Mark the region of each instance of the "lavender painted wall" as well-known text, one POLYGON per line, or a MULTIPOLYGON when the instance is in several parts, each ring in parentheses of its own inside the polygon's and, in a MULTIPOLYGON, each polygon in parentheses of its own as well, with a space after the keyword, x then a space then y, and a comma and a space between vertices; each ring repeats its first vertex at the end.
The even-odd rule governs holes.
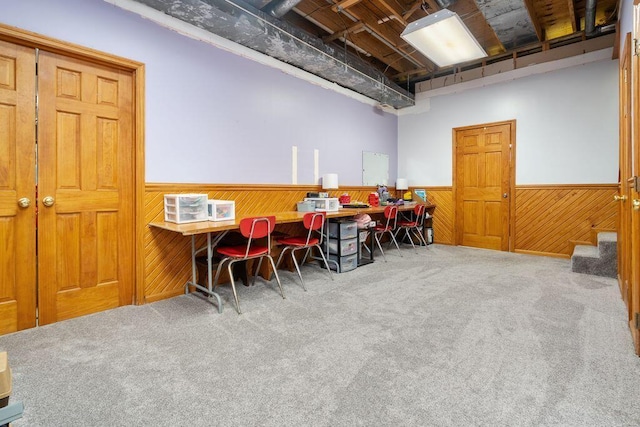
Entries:
POLYGON ((362 151, 381 152, 389 155, 390 181, 395 181, 397 165, 397 117, 366 104, 205 43, 188 38, 101 0, 20 0, 0 3, 0 22, 45 35, 139 61, 146 64, 146 182, 206 183, 291 183, 291 146, 298 145, 298 184, 313 184, 313 150, 320 150, 319 174, 336 172, 342 185, 362 185, 362 151))

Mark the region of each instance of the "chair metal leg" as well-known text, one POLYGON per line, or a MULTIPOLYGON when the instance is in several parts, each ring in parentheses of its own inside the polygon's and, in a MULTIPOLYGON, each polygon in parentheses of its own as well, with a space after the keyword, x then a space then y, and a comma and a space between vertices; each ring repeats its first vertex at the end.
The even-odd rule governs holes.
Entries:
POLYGON ((396 238, 400 231, 404 231, 404 234, 405 238, 409 239, 411 245, 412 245, 414 252, 418 253, 418 252, 415 245, 413 241, 413 239, 409 232, 410 228, 405 226, 399 228, 396 233, 396 238))
MULTIPOLYGON (((260 257, 258 263, 257 267, 253 276, 251 285, 253 286, 255 283, 255 279, 258 274, 259 274, 263 258, 264 257, 260 257)), ((275 271, 275 264, 274 266, 274 273, 275 271)))
POLYGON ((226 258, 220 261, 218 265, 213 283, 212 290, 216 290, 215 289, 218 285, 219 278, 221 271, 222 268, 224 264, 228 259, 226 258))
MULTIPOLYGON (((276 278, 278 285, 279 288, 283 299, 286 299, 279 277, 275 268, 275 264, 273 258, 269 255, 265 255, 264 257, 267 257, 269 260, 274 270, 274 274, 276 278)), ((262 259, 263 257, 261 257, 261 261, 262 259)))
POLYGON ((308 247, 302 260, 301 263, 303 266, 306 263, 307 259, 309 256, 311 252, 311 248, 313 247, 308 247))
POLYGON ((304 291, 306 291, 307 290, 305 286, 304 282, 295 254, 296 249, 305 249, 303 248, 295 248, 291 250, 291 256, 302 285, 304 291))
POLYGON ((293 249, 289 246, 285 246, 282 250, 280 254, 276 263, 276 268, 278 268, 284 256, 284 255, 287 251, 288 250, 293 249))
POLYGON ((413 239, 410 233, 409 228, 405 228, 405 234, 406 236, 409 240, 413 248, 415 253, 418 253, 418 251, 413 241, 413 239))
POLYGON ((380 250, 382 255, 385 262, 387 262, 386 257, 382 248, 379 238, 378 233, 374 233, 374 238, 378 247, 380 250))
POLYGON ((417 227, 412 230, 414 234, 418 237, 419 240, 426 248, 428 245, 423 235, 422 230, 421 230, 417 227))
POLYGON ((239 299, 237 293, 233 276, 232 267, 232 266, 234 262, 233 260, 229 262, 228 266, 228 270, 233 293, 236 305, 236 309, 238 313, 238 314, 242 314, 239 303, 239 299))
POLYGON ((391 237, 391 239, 395 245, 399 253, 400 257, 402 257, 403 256, 398 244, 392 231, 390 229, 389 233, 391 237))
POLYGON ((333 275, 330 268, 328 264, 328 262, 322 250, 319 245, 315 245, 315 247, 317 247, 320 254, 324 263, 325 267, 329 273, 331 280, 334 280, 333 275))

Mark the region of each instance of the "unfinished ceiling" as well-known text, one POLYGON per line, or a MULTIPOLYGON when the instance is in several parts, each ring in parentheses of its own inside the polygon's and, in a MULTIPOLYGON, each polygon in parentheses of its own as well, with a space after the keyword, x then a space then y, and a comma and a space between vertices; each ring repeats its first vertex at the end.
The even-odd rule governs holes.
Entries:
POLYGON ((413 93, 416 83, 498 62, 552 49, 614 32, 619 0, 311 0, 133 0, 176 18, 305 70, 397 109, 414 105, 413 93), (399 37, 407 24, 445 7, 458 14, 489 56, 482 60, 440 69, 399 37))

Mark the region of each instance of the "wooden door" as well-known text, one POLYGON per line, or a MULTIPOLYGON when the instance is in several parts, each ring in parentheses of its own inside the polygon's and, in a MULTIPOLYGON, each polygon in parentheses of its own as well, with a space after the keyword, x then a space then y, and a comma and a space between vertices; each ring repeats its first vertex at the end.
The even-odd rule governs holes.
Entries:
POLYGON ((472 127, 455 129, 455 174, 454 183, 456 198, 456 244, 504 251, 509 250, 510 220, 510 204, 513 169, 511 163, 515 122, 504 122, 472 127))
POLYGON ((35 155, 35 50, 26 48, 11 43, 0 41, 0 335, 36 326, 36 274, 35 261, 36 255, 35 238, 36 234, 35 155), (29 206, 20 207, 18 203, 20 199, 29 206))
MULTIPOLYGON (((618 216, 619 222, 617 240, 618 270, 618 280, 622 298, 628 310, 632 309, 630 305, 631 256, 631 189, 628 180, 632 175, 631 141, 631 71, 630 67, 631 49, 631 36, 627 34, 622 57, 620 59, 620 73, 619 77, 620 83, 620 105, 619 178, 619 193, 615 198, 618 202, 618 216)), ((630 310, 628 316, 632 317, 630 310)))
MULTIPOLYGON (((631 152, 633 157, 631 176, 626 180, 630 187, 629 192, 632 203, 628 204, 631 214, 630 239, 631 243, 630 254, 630 294, 630 327, 634 341, 636 354, 640 355, 640 123, 638 119, 640 111, 640 98, 639 94, 640 82, 640 57, 634 53, 632 67, 633 84, 632 99, 632 125, 633 131, 631 152)), ((633 28, 637 38, 640 33, 640 6, 636 4, 634 8, 633 28)))
POLYGON ((40 51, 38 66, 39 98, 38 153, 39 221, 38 239, 39 317, 41 325, 132 303, 134 244, 134 149, 132 125, 132 77, 130 73, 97 65, 84 61, 40 51))

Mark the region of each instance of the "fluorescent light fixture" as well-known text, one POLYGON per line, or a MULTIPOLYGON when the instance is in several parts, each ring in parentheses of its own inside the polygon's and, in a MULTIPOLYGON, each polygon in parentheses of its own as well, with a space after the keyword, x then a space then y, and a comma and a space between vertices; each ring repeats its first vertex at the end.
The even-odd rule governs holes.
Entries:
POLYGON ((486 53, 457 14, 446 9, 442 10, 410 23, 400 36, 441 68, 485 57, 486 53))

